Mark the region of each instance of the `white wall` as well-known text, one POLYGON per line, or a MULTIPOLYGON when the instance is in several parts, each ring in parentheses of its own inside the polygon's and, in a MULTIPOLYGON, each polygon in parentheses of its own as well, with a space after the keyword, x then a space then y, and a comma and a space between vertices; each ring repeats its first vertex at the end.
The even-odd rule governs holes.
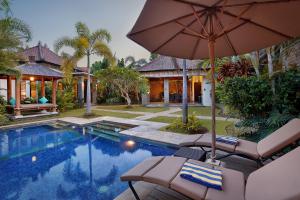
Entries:
POLYGON ((203 78, 202 87, 202 102, 203 106, 211 106, 211 83, 205 78, 203 78))
POLYGON ((5 79, 0 79, 0 96, 4 96, 4 99, 7 100, 7 80, 5 79))

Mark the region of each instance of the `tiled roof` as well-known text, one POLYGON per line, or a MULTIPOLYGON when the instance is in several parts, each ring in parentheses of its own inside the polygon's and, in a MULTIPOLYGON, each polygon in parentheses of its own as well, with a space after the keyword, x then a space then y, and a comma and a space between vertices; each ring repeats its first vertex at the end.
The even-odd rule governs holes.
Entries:
MULTIPOLYGON (((175 58, 164 56, 159 56, 159 57, 155 59, 149 63, 139 68, 138 71, 142 72, 159 71, 166 71, 182 69, 183 67, 183 59, 175 58), (177 67, 174 61, 176 59, 177 67)), ((186 60, 187 64, 187 69, 199 69, 199 64, 200 60, 186 60)))
POLYGON ((39 64, 33 63, 35 64, 30 64, 26 64, 15 67, 21 72, 22 75, 31 75, 42 76, 53 77, 62 78, 63 76, 62 72, 61 71, 50 68, 50 67, 39 64))
POLYGON ((20 54, 29 60, 30 55, 35 57, 35 62, 45 62, 50 63, 56 65, 61 65, 62 61, 62 58, 54 52, 49 49, 46 45, 44 46, 43 47, 40 41, 38 44, 39 45, 29 48, 26 49, 20 54))

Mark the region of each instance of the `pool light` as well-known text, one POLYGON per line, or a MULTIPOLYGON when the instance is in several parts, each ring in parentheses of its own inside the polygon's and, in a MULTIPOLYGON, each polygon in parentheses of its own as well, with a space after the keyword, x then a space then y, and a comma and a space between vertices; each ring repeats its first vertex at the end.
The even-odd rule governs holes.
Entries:
POLYGON ((125 142, 125 145, 128 147, 133 147, 135 145, 135 141, 131 140, 129 140, 125 142))
POLYGON ((38 159, 37 158, 36 156, 32 156, 32 162, 34 162, 38 159))

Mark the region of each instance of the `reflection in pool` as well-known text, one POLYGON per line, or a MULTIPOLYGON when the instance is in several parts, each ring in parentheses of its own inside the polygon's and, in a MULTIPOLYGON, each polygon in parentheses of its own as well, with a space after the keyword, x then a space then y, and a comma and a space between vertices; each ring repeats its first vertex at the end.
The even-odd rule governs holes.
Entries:
POLYGON ((165 146, 153 144, 145 141, 137 141, 134 139, 126 137, 103 134, 99 130, 95 131, 90 128, 69 127, 59 128, 48 125, 42 125, 40 126, 28 127, 21 129, 14 129, 0 132, 0 199, 103 199, 107 200, 115 198, 119 194, 127 188, 126 183, 122 183, 119 179, 120 175, 132 167, 146 158, 151 156, 166 155, 172 155, 176 149, 165 146))

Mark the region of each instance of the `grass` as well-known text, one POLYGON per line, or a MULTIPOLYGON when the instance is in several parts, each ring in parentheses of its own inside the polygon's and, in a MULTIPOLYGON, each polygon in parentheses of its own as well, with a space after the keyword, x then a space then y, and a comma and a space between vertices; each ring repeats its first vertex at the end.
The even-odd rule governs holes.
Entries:
MULTIPOLYGON (((189 115, 193 114, 193 113, 197 116, 211 116, 211 107, 189 107, 188 110, 189 115)), ((216 116, 222 116, 219 114, 221 110, 217 108, 216 111, 216 116)), ((182 113, 182 111, 177 112, 174 114, 178 114, 181 115, 182 113)))
MULTIPOLYGON (((226 134, 226 132, 225 127, 232 124, 232 122, 226 121, 217 120, 216 123, 216 133, 219 134, 226 134)), ((177 118, 173 117, 169 117, 159 116, 161 117, 156 117, 148 119, 147 121, 159 122, 166 123, 171 123, 177 118)), ((211 120, 201 119, 202 125, 208 129, 210 132, 211 128, 211 120)), ((168 125, 164 127, 163 127, 159 130, 166 131, 171 131, 169 130, 167 130, 168 125)), ((172 130, 174 132, 180 133, 184 133, 184 131, 182 130, 180 130, 176 129, 178 130, 172 130)))
POLYGON ((61 113, 57 115, 51 116, 44 116, 35 118, 21 119, 13 121, 10 121, 7 125, 19 124, 23 123, 34 122, 44 120, 48 120, 57 118, 70 117, 79 117, 87 119, 99 117, 103 116, 107 116, 123 118, 127 118, 129 119, 137 117, 142 115, 135 114, 111 112, 98 110, 92 110, 93 114, 88 116, 85 116, 85 109, 83 108, 81 109, 75 109, 61 113))
POLYGON ((102 106, 97 106, 96 108, 100 109, 113 110, 127 111, 138 112, 146 112, 155 113, 165 111, 169 109, 170 108, 162 107, 147 107, 139 105, 132 105, 131 107, 127 107, 127 105, 104 105, 102 106))

